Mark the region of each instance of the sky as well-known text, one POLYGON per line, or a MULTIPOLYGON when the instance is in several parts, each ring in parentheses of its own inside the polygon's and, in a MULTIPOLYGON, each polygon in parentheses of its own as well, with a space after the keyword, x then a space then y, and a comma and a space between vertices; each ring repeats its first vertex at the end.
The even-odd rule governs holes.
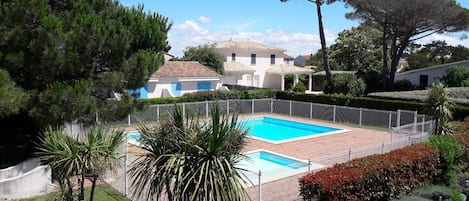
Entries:
MULTIPOLYGON (((158 13, 166 17, 173 24, 168 34, 168 41, 172 48, 169 53, 177 57, 182 57, 185 48, 229 40, 249 40, 285 49, 287 54, 294 57, 299 55, 315 53, 321 47, 320 42, 315 4, 305 0, 293 0, 283 3, 278 0, 120 0, 121 4, 128 7, 143 5, 145 11, 158 13)), ((345 14, 352 11, 351 7, 347 9, 342 1, 322 6, 323 21, 325 30, 326 42, 328 46, 334 43, 338 33, 344 30, 359 25, 359 21, 346 19, 345 14)), ((463 45, 469 48, 469 39, 461 39, 462 35, 467 33, 450 33, 448 34, 434 34, 418 41, 423 44, 436 40, 444 40, 451 45, 463 45)), ((456 0, 462 7, 469 8, 469 0, 456 0)))

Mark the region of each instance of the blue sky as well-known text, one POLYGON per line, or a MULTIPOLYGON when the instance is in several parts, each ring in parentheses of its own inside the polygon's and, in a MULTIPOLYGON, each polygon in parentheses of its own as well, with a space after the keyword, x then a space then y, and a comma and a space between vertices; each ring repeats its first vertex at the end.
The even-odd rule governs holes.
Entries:
MULTIPOLYGON (((292 0, 282 4, 279 0, 120 0, 124 6, 136 6, 143 3, 145 11, 156 12, 165 16, 174 24, 169 33, 169 41, 172 48, 170 53, 181 58, 184 48, 232 39, 241 40, 250 40, 287 49, 288 54, 295 57, 300 54, 308 54, 316 52, 320 47, 317 22, 316 9, 315 5, 305 0, 292 0)), ((326 31, 326 41, 328 45, 333 44, 337 34, 343 30, 359 24, 359 22, 346 19, 344 14, 353 10, 345 8, 342 2, 322 6, 323 20, 326 31)), ((444 40, 453 45, 460 44, 469 47, 469 39, 459 40, 461 33, 456 34, 433 35, 423 39, 420 43, 425 43, 435 40, 444 40)), ((456 0, 464 7, 469 8, 469 0, 456 0)))

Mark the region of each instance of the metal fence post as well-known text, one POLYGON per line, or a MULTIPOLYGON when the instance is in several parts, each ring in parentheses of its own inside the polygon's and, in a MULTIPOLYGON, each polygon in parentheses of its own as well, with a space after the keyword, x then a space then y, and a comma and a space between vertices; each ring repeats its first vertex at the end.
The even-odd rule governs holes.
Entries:
POLYGON ((129 113, 128 118, 128 126, 132 125, 131 124, 131 117, 129 113))
POLYGON ((389 117, 388 126, 389 124, 388 128, 391 129, 392 127, 392 111, 389 111, 389 117))
POLYGON ((254 114, 254 109, 255 111, 254 104, 254 99, 251 99, 251 104, 252 114, 254 114))
POLYGON ((182 105, 182 115, 184 119, 186 113, 185 108, 185 102, 183 102, 182 105))
POLYGON ((293 115, 292 114, 292 100, 290 100, 289 103, 289 116, 293 115))
POLYGON ((412 143, 411 140, 411 136, 408 136, 408 145, 409 147, 412 143))
POLYGON ((352 149, 349 149, 349 159, 348 160, 350 161, 352 157, 352 149))
POLYGON ((270 102, 270 113, 273 113, 273 100, 271 97, 270 102))
POLYGON ((98 112, 96 112, 95 119, 96 123, 99 123, 99 117, 98 112))
POLYGON ((422 119, 422 123, 421 134, 423 135, 425 131, 425 115, 423 115, 422 119))
POLYGON ((311 159, 308 159, 308 173, 311 173, 311 167, 312 163, 311 165, 311 159))
POLYGON ((397 112, 396 127, 400 127, 400 123, 401 111, 402 110, 398 109, 397 112))
POLYGON ((261 170, 259 170, 258 175, 258 195, 259 193, 258 197, 258 201, 262 201, 262 189, 261 176, 262 174, 261 170))
POLYGON ((362 120, 363 108, 360 108, 359 119, 359 127, 363 126, 362 125, 362 120))
POLYGON ((313 113, 313 108, 312 107, 313 103, 311 101, 310 104, 310 119, 314 118, 312 117, 313 113))
POLYGON ((384 154, 385 143, 383 141, 382 145, 381 154, 384 154))
POLYGON ((333 108, 333 121, 335 124, 336 120, 336 105, 334 105, 333 108))
POLYGON ((206 118, 208 118, 208 101, 206 101, 206 105, 205 109, 207 110, 205 110, 206 118))
POLYGON ((160 115, 159 112, 160 114, 159 105, 157 105, 157 106, 157 117, 156 121, 159 122, 160 116, 160 115))
POLYGON ((418 116, 418 112, 416 110, 414 113, 414 119, 413 130, 413 134, 417 134, 417 123, 418 119, 417 121, 418 116))
POLYGON ((128 180, 127 169, 128 153, 128 136, 126 133, 125 137, 126 141, 125 142, 125 150, 124 167, 124 196, 127 197, 128 195, 128 180))
POLYGON ((229 115, 229 108, 230 106, 229 101, 230 101, 228 98, 226 105, 227 105, 226 110, 227 108, 226 114, 229 115))

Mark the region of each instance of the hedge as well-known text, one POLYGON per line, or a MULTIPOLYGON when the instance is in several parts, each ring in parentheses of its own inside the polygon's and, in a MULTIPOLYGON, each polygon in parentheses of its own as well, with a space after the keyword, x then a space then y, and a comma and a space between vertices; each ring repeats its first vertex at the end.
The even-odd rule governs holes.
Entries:
POLYGON ((184 94, 183 96, 179 97, 152 98, 148 99, 144 99, 140 100, 142 102, 148 105, 161 104, 169 104, 187 102, 210 101, 216 100, 239 99, 254 99, 271 98, 275 98, 276 91, 269 89, 258 89, 254 90, 243 90, 221 91, 218 90, 214 91, 204 91, 184 94))
MULTIPOLYGON (((292 93, 281 91, 276 92, 276 99, 294 100, 298 101, 319 103, 353 107, 375 109, 393 111, 400 109, 405 110, 417 111, 420 113, 425 113, 425 104, 421 102, 410 101, 390 100, 381 99, 365 97, 355 97, 338 94, 329 95, 325 94, 306 94, 292 93)), ((463 120, 467 116, 469 116, 469 107, 461 106, 455 106, 452 108, 453 116, 453 120, 463 120)))
POLYGON ((401 193, 409 193, 413 189, 435 181, 439 175, 439 150, 425 145, 420 144, 399 149, 382 155, 374 155, 354 160, 314 173, 306 175, 300 179, 300 194, 304 199, 331 200, 391 200, 398 197, 401 193))

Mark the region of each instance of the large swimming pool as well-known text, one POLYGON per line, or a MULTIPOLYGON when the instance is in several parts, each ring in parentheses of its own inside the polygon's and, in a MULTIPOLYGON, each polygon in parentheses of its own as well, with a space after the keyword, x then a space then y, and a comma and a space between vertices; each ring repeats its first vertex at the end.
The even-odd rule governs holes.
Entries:
POLYGON ((243 119, 239 121, 245 129, 249 129, 249 135, 254 138, 261 140, 267 141, 276 144, 296 140, 319 136, 343 132, 346 130, 341 129, 317 125, 304 123, 293 121, 269 117, 260 117, 262 118, 243 119))

